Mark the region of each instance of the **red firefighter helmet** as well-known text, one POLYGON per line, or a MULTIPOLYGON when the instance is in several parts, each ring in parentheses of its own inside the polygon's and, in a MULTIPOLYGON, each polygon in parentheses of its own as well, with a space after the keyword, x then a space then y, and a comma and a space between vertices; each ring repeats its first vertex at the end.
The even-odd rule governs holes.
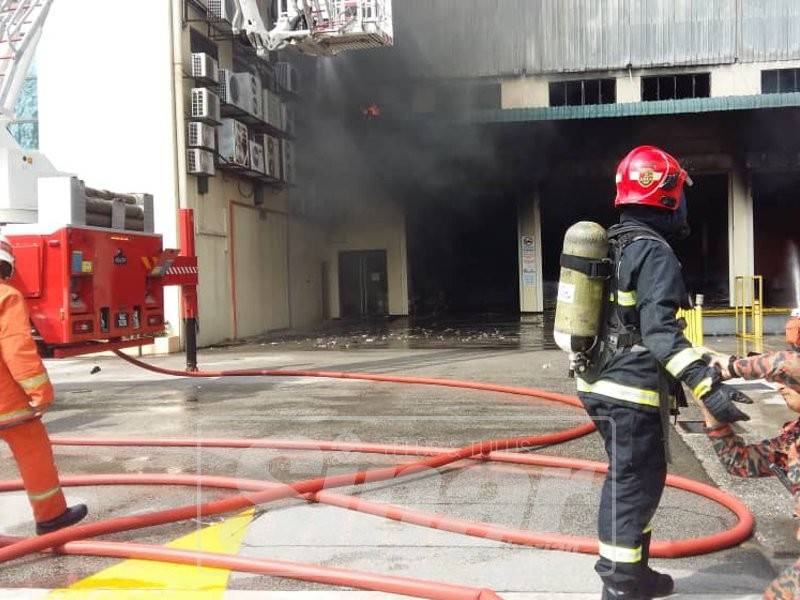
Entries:
POLYGON ((4 262, 8 263, 11 268, 8 278, 13 272, 15 264, 15 260, 13 248, 8 240, 5 236, 0 234, 0 263, 4 262))
POLYGON ((617 195, 615 201, 615 207, 632 205, 651 206, 675 211, 680 207, 684 185, 692 185, 691 178, 674 157, 659 148, 652 146, 640 146, 631 151, 622 161, 617 169, 616 176, 617 195))

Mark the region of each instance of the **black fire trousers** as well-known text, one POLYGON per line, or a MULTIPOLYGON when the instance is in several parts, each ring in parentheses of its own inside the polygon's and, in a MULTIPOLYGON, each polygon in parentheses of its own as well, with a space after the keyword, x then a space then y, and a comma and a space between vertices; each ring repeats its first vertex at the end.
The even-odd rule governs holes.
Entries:
POLYGON ((602 488, 598 522, 600 556, 595 569, 606 584, 618 589, 633 589, 642 579, 649 554, 651 522, 659 503, 664 488, 667 470, 663 432, 659 414, 612 402, 593 394, 580 394, 580 398, 603 439, 609 460, 609 469, 602 488))

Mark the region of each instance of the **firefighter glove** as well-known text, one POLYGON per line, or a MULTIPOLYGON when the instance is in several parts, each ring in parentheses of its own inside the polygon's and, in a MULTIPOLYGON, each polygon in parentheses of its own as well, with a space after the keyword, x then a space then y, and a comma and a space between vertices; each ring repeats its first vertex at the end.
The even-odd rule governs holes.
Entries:
POLYGON ((718 384, 711 389, 706 395, 701 398, 705 406, 715 419, 724 423, 732 423, 738 421, 746 421, 751 418, 735 406, 734 402, 748 403, 752 403, 752 401, 736 389, 724 384, 718 384))
POLYGON ((753 400, 745 394, 737 390, 734 390, 734 395, 730 398, 735 402, 743 404, 753 404, 753 400))
POLYGON ((35 389, 30 391, 28 394, 29 405, 38 413, 42 413, 50 407, 54 399, 54 392, 52 384, 48 381, 46 381, 35 389))

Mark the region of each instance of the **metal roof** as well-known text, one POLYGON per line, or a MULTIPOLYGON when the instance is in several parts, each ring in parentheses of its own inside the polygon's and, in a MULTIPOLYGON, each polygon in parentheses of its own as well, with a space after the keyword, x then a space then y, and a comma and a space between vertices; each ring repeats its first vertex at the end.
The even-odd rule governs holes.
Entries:
POLYGON ((680 65, 698 65, 800 59, 800 0, 403 0, 395 3, 395 49, 372 55, 403 66, 413 78, 466 78, 561 72, 584 72, 680 65))
POLYGON ((517 122, 631 117, 639 116, 700 113, 777 108, 800 107, 800 93, 784 93, 747 96, 738 96, 657 101, 579 106, 524 108, 489 110, 479 110, 452 116, 456 121, 470 123, 512 123, 517 122))

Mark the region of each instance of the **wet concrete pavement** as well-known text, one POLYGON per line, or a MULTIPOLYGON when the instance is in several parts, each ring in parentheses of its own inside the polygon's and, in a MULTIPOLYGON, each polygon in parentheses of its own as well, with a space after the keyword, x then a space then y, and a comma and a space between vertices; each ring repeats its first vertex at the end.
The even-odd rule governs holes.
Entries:
MULTIPOLYGON (((83 358, 48 364, 58 392, 58 404, 45 418, 52 435, 214 437, 340 440, 457 447, 478 440, 544 433, 586 422, 579 410, 547 402, 473 391, 334 380, 248 378, 199 380, 164 377, 140 371, 113 358, 83 358), (95 364, 103 370, 90 376, 95 364)), ((558 598, 557 592, 569 592, 569 598, 595 598, 599 589, 591 556, 515 546, 390 521, 332 507, 288 501, 266 507, 250 525, 239 554, 300 561, 492 588, 509 598, 558 598)), ((387 333, 386 348, 366 349, 369 341, 342 349, 342 339, 377 339, 375 331, 347 332, 302 339, 260 340, 250 345, 211 349, 200 353, 203 368, 276 368, 349 370, 476 380, 572 392, 572 383, 565 378, 566 357, 548 348, 540 327, 533 323, 528 337, 496 325, 475 331, 449 325, 453 336, 429 327, 430 335, 396 341, 387 333), (319 338, 336 341, 336 350, 318 348, 319 338), (425 348, 396 347, 395 343, 432 344, 425 348)), ((409 481, 377 484, 343 491, 363 497, 454 516, 529 529, 594 536, 600 478, 592 474, 571 473, 489 464, 471 464, 465 469, 444 468, 409 481)), ((397 462, 395 457, 370 454, 259 450, 57 447, 56 454, 62 473, 211 473, 286 482, 397 462)), ((756 538, 737 548, 702 557, 654 562, 675 575, 682 597, 741 597, 758 593, 774 575, 770 550, 756 538)), ((170 507, 223 496, 212 490, 129 487, 69 489, 69 499, 88 502, 93 520, 170 507)), ((98 558, 34 557, 2 566, 2 586, 16 599, 24 588, 62 588, 118 561, 98 558)), ((732 523, 732 515, 714 504, 683 492, 668 490, 655 521, 655 537, 674 538, 711 533, 732 523)), ((27 503, 21 494, 0 495, 0 532, 12 535, 31 534, 27 503)), ((330 591, 329 587, 284 579, 233 574, 229 590, 330 591)), ((671 471, 706 481, 711 481, 692 449, 675 433, 671 471)), ((192 531, 198 523, 185 523, 109 537, 161 545, 192 531)), ((604 460, 600 438, 596 434, 541 450, 545 453, 604 460)), ((9 453, 3 448, 0 479, 17 477, 9 453)), ((151 359, 158 364, 180 367, 181 357, 151 359)), ((696 451, 706 458, 709 451, 698 440, 696 451)), ((147 582, 131 581, 130 586, 147 588, 147 582)))
POLYGON ((518 316, 486 315, 455 317, 451 316, 443 317, 378 319, 370 322, 333 321, 320 329, 309 332, 297 331, 287 334, 271 334, 256 342, 266 345, 301 350, 345 350, 389 348, 396 349, 500 349, 532 350, 557 349, 552 337, 553 313, 542 315, 518 316))

